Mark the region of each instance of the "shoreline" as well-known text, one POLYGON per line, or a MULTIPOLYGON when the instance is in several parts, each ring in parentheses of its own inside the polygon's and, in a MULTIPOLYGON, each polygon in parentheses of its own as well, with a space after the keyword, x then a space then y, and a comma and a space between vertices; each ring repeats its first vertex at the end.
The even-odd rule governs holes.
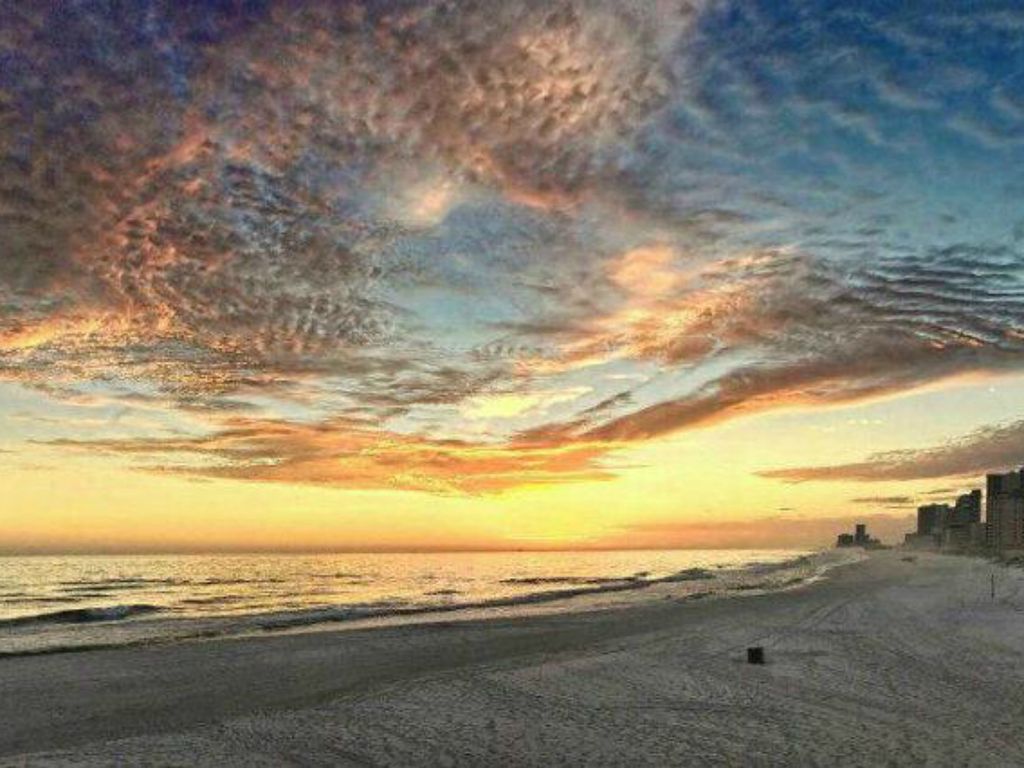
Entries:
POLYGON ((457 621, 624 608, 636 602, 666 598, 715 599, 799 587, 818 578, 832 568, 856 560, 854 553, 825 550, 797 555, 778 562, 757 562, 734 568, 693 567, 656 577, 518 579, 514 581, 539 587, 548 584, 559 584, 558 588, 460 602, 421 604, 356 604, 298 610, 281 610, 244 614, 183 617, 173 615, 171 609, 148 605, 107 605, 64 610, 0 620, 0 659, 16 657, 151 646, 303 631, 339 631, 344 629, 419 624, 435 621, 457 621), (47 639, 31 632, 65 630, 71 633, 45 645, 34 645, 47 639), (104 633, 128 633, 111 640, 100 639, 104 633))
POLYGON ((298 758, 335 764, 408 763, 481 765, 495 762, 624 764, 631 754, 642 764, 739 762, 848 764, 950 762, 996 765, 1024 759, 1024 738, 984 724, 1024 714, 1024 571, 1000 569, 999 600, 988 602, 989 563, 971 558, 916 554, 912 563, 896 552, 874 553, 807 586, 732 600, 658 600, 607 610, 225 638, 196 643, 0 659, 0 679, 7 694, 0 701, 0 764, 108 764, 112 761, 266 766, 298 758), (754 644, 767 648, 768 665, 754 668, 743 663, 743 650, 754 644), (986 761, 985 750, 1000 738, 1006 743, 986 761), (851 739, 859 751, 842 752, 851 739), (793 729, 810 729, 796 740, 793 729))

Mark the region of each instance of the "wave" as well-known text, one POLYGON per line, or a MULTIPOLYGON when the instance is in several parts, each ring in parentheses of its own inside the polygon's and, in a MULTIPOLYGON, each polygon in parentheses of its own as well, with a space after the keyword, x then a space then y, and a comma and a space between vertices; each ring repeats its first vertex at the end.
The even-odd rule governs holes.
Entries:
POLYGON ((198 580, 169 578, 135 578, 85 579, 57 583, 63 593, 79 594, 84 593, 95 594, 109 592, 139 590, 160 587, 189 586, 216 586, 277 584, 284 583, 285 579, 276 577, 254 578, 227 578, 210 577, 198 580))
POLYGON ((311 578, 320 579, 357 579, 362 580, 366 579, 370 575, 350 572, 338 572, 334 573, 317 573, 309 575, 311 578))
POLYGON ((184 605, 208 605, 229 604, 241 602, 251 598, 243 595, 222 595, 218 596, 182 598, 179 602, 184 605))
POLYGON ((697 580, 715 579, 715 574, 707 569, 699 568, 690 568, 662 577, 650 578, 650 572, 642 571, 630 576, 584 577, 565 576, 543 577, 513 577, 502 579, 498 582, 507 585, 532 585, 536 586, 551 585, 601 586, 630 585, 641 587, 653 584, 679 582, 697 580))
POLYGON ((78 596, 72 597, 62 596, 64 597, 48 597, 42 596, 40 597, 26 597, 8 598, 0 599, 0 602, 10 605, 19 604, 61 604, 78 602, 82 599, 78 596))
POLYGON ((672 583, 699 580, 707 580, 716 578, 714 573, 706 569, 700 568, 689 568, 668 576, 654 580, 657 582, 672 583))
POLYGON ((74 624, 117 621, 136 616, 160 612, 164 609, 158 606, 147 604, 127 604, 113 606, 62 610, 0 620, 0 627, 11 627, 38 624, 74 624))
POLYGON ((535 586, 564 584, 565 585, 590 585, 615 584, 628 582, 633 583, 642 581, 642 579, 633 576, 619 577, 584 577, 557 576, 553 577, 513 577, 501 579, 499 583, 507 585, 516 585, 535 586))
POLYGON ((554 601, 590 594, 620 591, 638 588, 635 583, 608 586, 545 591, 503 598, 496 598, 470 602, 449 603, 441 605, 405 604, 390 603, 318 609, 290 614, 269 614, 253 618, 253 627, 264 630, 275 630, 357 620, 411 616, 435 613, 447 613, 466 610, 509 607, 554 601))
POLYGON ((289 614, 268 614, 253 617, 253 627, 264 630, 275 630, 355 620, 448 613, 457 611, 521 606, 558 601, 583 596, 639 590, 661 582, 691 580, 693 576, 686 578, 678 574, 660 579, 641 580, 628 577, 612 582, 608 581, 571 587, 475 601, 443 604, 417 604, 385 603, 317 609, 289 614))
POLYGON ((813 555, 801 555, 786 560, 775 562, 768 562, 754 561, 743 565, 741 569, 753 573, 770 573, 798 566, 810 564, 813 559, 813 555))
POLYGON ((104 584, 86 585, 84 584, 80 586, 72 586, 62 587, 60 591, 63 595, 68 595, 90 597, 99 597, 107 595, 111 593, 146 589, 147 587, 143 585, 122 585, 104 584))
POLYGON ((124 588, 143 587, 153 585, 176 585, 190 583, 186 580, 175 579, 169 578, 165 579, 131 578, 120 578, 98 579, 93 580, 87 579, 59 582, 59 586, 66 588, 91 588, 120 587, 124 588))

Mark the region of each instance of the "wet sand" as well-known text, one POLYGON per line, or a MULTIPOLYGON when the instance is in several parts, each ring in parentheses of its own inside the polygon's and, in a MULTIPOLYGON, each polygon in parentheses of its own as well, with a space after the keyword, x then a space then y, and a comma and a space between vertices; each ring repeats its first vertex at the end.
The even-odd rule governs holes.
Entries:
POLYGON ((1024 764, 1024 572, 969 558, 923 555, 908 563, 900 552, 884 552, 836 570, 814 585, 784 592, 709 600, 647 599, 627 607, 591 612, 227 639, 171 645, 0 659, 0 763, 7 765, 83 764, 218 765, 997 765, 1024 764), (754 667, 743 662, 747 645, 765 645, 769 664, 754 667), (997 600, 989 595, 991 573, 997 574, 997 600))

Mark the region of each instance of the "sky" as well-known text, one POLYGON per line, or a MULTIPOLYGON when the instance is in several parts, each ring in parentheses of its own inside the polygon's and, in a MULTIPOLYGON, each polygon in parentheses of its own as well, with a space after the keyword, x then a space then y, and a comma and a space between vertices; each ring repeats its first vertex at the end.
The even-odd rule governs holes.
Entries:
POLYGON ((914 507, 978 486, 984 473, 1024 464, 1024 13, 1018 2, 828 2, 776 0, 424 0, 417 2, 0 0, 0 552, 821 546, 858 520, 891 541, 910 528, 914 507))

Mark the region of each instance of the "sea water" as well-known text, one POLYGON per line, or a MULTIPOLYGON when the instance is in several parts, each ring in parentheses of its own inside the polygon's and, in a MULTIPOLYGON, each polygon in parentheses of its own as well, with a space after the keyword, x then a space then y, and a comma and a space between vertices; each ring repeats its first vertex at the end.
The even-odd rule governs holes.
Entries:
POLYGON ((434 553, 165 555, 0 557, 0 656, 102 646, 171 641, 358 621, 422 621, 436 615, 514 614, 530 607, 569 611, 595 607, 595 596, 633 597, 670 584, 675 596, 703 596, 791 586, 815 576, 822 565, 807 553, 773 550, 434 553))

